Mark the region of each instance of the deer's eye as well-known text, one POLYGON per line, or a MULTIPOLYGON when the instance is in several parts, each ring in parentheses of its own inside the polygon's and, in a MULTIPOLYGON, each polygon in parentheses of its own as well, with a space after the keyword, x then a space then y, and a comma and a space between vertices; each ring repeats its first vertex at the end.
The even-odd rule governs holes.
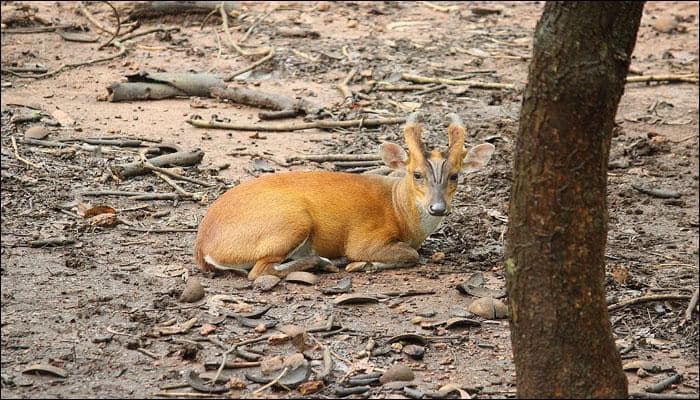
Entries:
POLYGON ((459 174, 457 173, 453 173, 455 174, 450 175, 449 179, 452 181, 457 181, 459 176, 459 174))
POLYGON ((415 180, 419 180, 423 179, 423 175, 419 172, 415 172, 414 171, 413 176, 415 180))

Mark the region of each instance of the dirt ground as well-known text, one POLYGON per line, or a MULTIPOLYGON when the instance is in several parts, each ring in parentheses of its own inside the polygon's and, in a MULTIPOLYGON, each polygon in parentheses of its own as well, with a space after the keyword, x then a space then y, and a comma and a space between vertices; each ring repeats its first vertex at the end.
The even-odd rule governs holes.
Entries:
MULTIPOLYGON (((417 397, 452 383, 477 398, 514 397, 515 379, 507 320, 475 317, 467 311, 476 297, 459 292, 456 286, 481 273, 488 289, 504 290, 503 256, 512 155, 521 99, 520 91, 449 88, 424 93, 373 90, 372 80, 401 84, 401 72, 525 85, 533 30, 544 3, 456 2, 450 13, 413 2, 282 3, 254 27, 245 43, 249 49, 273 45, 276 57, 231 83, 312 100, 340 119, 405 115, 416 107, 429 115, 425 137, 428 143, 445 145, 444 114, 459 112, 469 129, 468 146, 488 140, 497 147, 490 167, 469 176, 455 198, 453 212, 423 246, 421 266, 400 271, 317 273, 318 283, 311 285, 284 281, 264 293, 238 274, 204 275, 193 264, 194 231, 210 203, 229 187, 267 171, 335 169, 334 163, 285 163, 288 156, 335 153, 376 153, 382 140, 404 143, 399 126, 282 132, 231 131, 195 128, 184 121, 194 114, 207 120, 214 114, 235 122, 257 123, 260 109, 204 98, 114 103, 103 101, 108 85, 136 72, 209 72, 223 76, 254 62, 226 46, 219 14, 209 18, 202 30, 203 13, 142 20, 140 29, 177 26, 182 29, 169 35, 147 35, 125 42, 128 54, 110 61, 69 69, 45 79, 20 78, 5 72, 6 68, 41 65, 49 68, 117 53, 115 47, 97 48, 110 37, 104 33, 94 43, 67 42, 54 32, 16 34, 5 30, 49 23, 84 25, 97 35, 75 2, 32 2, 36 18, 2 26, 2 397, 160 397, 166 392, 193 392, 187 382, 188 371, 205 372, 202 377, 213 378, 226 348, 242 340, 263 337, 244 349, 262 354, 265 366, 298 351, 294 344, 264 337, 280 334, 275 328, 253 328, 265 322, 314 330, 333 318, 329 331, 307 332, 305 355, 316 381, 330 356, 334 366, 315 398, 339 397, 355 376, 402 364, 415 372, 414 386, 369 384, 369 390, 349 397, 417 397), (37 146, 20 141, 31 126, 45 127, 49 140, 115 137, 138 137, 205 151, 201 164, 184 170, 186 175, 215 185, 208 188, 182 181, 187 191, 207 193, 208 201, 140 201, 121 196, 89 197, 82 192, 112 190, 172 193, 173 189, 153 174, 115 182, 108 167, 137 160, 139 148, 90 145, 77 141, 63 148, 37 146), (111 206, 126 224, 95 226, 77 214, 85 204, 111 206), (337 295, 323 292, 350 277, 354 294, 373 294, 380 301, 369 304, 334 305, 337 295), (205 299, 192 304, 177 302, 187 279, 197 278, 205 288, 205 299), (356 101, 348 105, 335 87, 354 67, 359 71, 350 82, 356 101), (272 306, 260 320, 216 316, 216 305, 242 314, 272 306), (75 243, 59 246, 29 247, 30 240, 71 237, 75 243), (285 37, 278 32, 286 27, 314 30, 319 36, 285 37), (478 326, 446 326, 446 319, 465 316, 481 322, 478 326), (390 343, 395 334, 421 334, 422 344, 405 339, 390 343), (133 228, 182 230, 163 233, 137 231, 133 228), (429 291, 424 295, 395 296, 409 290, 429 291), (371 357, 361 357, 368 344, 375 343, 371 357), (26 121, 37 110, 42 120, 26 121)), ((690 296, 698 286, 698 92, 697 83, 629 83, 619 107, 608 182, 610 213, 606 278, 610 304, 650 294, 679 295, 682 299, 642 303, 613 310, 610 318, 625 362, 646 361, 650 365, 627 371, 631 392, 638 392, 676 372, 683 378, 664 393, 698 393, 698 313, 683 321, 690 296), (660 198, 640 192, 632 185, 678 192, 676 198, 660 198)), ((698 73, 698 3, 648 2, 646 6, 631 67, 645 75, 698 73)), ((251 398, 260 386, 245 376, 259 374, 259 367, 224 369, 220 377, 231 389, 219 396, 251 398)), ((230 24, 237 41, 273 4, 242 2, 230 24)), ((87 8, 107 27, 115 25, 110 8, 93 2, 87 8)), ((263 397, 300 397, 300 390, 275 387, 262 390, 263 397)), ((8 11, 17 9, 22 2, 3 2, 3 24, 8 11)), ((123 20, 129 4, 115 2, 123 20)), ((232 353, 229 360, 246 361, 232 353)))

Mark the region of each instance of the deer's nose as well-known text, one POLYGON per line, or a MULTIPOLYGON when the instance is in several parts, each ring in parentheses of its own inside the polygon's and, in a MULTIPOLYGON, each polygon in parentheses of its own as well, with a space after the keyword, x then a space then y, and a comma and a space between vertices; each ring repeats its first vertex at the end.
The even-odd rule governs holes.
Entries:
POLYGON ((428 210, 429 214, 433 215, 434 216, 444 216, 446 212, 446 205, 443 203, 433 203, 429 205, 428 210))

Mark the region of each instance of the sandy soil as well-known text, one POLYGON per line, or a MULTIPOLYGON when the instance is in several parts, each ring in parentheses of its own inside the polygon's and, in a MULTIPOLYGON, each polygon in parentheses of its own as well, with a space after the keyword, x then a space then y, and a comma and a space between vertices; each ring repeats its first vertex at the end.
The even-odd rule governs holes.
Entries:
MULTIPOLYGON (((128 230, 129 226, 93 226, 77 215, 79 203, 111 205, 119 217, 137 227, 195 229, 213 199, 238 182, 263 174, 253 161, 262 160, 275 171, 335 169, 334 163, 285 163, 286 157, 330 153, 374 153, 384 139, 403 143, 399 126, 282 132, 246 132, 200 129, 184 123, 193 114, 208 119, 214 114, 238 122, 256 123, 259 109, 208 99, 176 99, 114 103, 102 101, 108 85, 138 71, 209 72, 223 76, 253 62, 218 44, 216 29, 223 42, 220 16, 212 16, 201 30, 204 15, 169 16, 142 21, 141 30, 161 26, 182 28, 168 37, 144 36, 125 43, 129 53, 112 61, 66 70, 47 79, 19 78, 4 72, 5 68, 40 64, 47 68, 114 54, 114 47, 97 50, 109 37, 102 32, 99 43, 68 42, 55 33, 2 33, 2 397, 152 397, 169 385, 186 382, 187 371, 204 372, 206 362, 220 363, 224 349, 241 340, 279 333, 273 328, 262 334, 234 319, 212 315, 207 303, 182 304, 177 301, 188 277, 200 280, 209 303, 230 294, 239 301, 225 305, 241 313, 272 305, 262 320, 311 328, 325 324, 329 317, 344 330, 331 335, 313 334, 323 347, 332 350, 334 366, 323 388, 310 397, 336 397, 345 377, 401 364, 415 371, 415 390, 430 391, 452 382, 479 398, 513 397, 516 389, 507 320, 480 320, 480 326, 454 327, 433 323, 464 315, 475 297, 458 292, 457 285, 480 273, 489 289, 501 290, 506 286, 502 265, 513 146, 521 100, 519 92, 448 88, 415 97, 411 92, 370 91, 372 80, 402 84, 401 72, 443 77, 465 76, 491 82, 525 84, 532 32, 544 3, 456 2, 456 10, 445 12, 410 2, 282 3, 255 28, 245 44, 251 47, 274 46, 278 55, 235 83, 266 91, 307 98, 325 107, 339 118, 402 115, 415 106, 429 114, 426 141, 440 146, 446 142, 442 119, 447 112, 459 112, 469 129, 468 145, 490 140, 498 150, 489 168, 470 176, 457 194, 454 211, 423 246, 420 267, 377 273, 320 273, 317 285, 283 282, 263 293, 235 274, 212 277, 199 272, 192 261, 193 232, 149 233, 128 230), (100 150, 79 143, 60 149, 18 143, 19 154, 37 166, 29 166, 16 158, 11 142, 35 124, 49 130, 47 140, 100 137, 138 137, 205 151, 204 160, 185 174, 217 185, 207 188, 184 182, 186 190, 206 192, 209 201, 137 201, 122 197, 89 197, 81 194, 87 190, 173 191, 153 174, 115 182, 108 166, 138 160, 138 149, 102 145, 100 150), (377 303, 339 306, 323 290, 350 276, 355 295, 426 289, 434 294, 383 298, 377 303), (407 332, 425 336, 423 359, 413 359, 388 339, 407 332), (335 87, 354 66, 359 69, 349 87, 362 96, 349 106, 335 87), (154 327, 172 319, 180 325, 196 317, 195 325, 185 333, 155 335, 154 327), (66 246, 31 248, 29 240, 69 237, 76 242, 66 246), (291 27, 315 30, 319 37, 292 38, 279 35, 279 29, 291 27), (22 372, 34 364, 58 368, 65 378, 44 372, 22 372), (16 122, 34 110, 42 111, 42 121, 16 122), (356 357, 373 340, 376 351, 369 359, 356 357), (216 329, 203 335, 207 323, 216 329), (479 9, 498 10, 484 15, 479 9)), ((628 84, 618 112, 611 161, 618 166, 609 173, 610 226, 606 282, 611 303, 648 294, 691 295, 698 285, 698 84, 628 84), (656 198, 633 189, 632 184, 675 190, 679 198, 656 198)), ((698 317, 682 322, 688 299, 645 303, 612 311, 611 320, 625 363, 641 359, 662 367, 663 372, 628 370, 630 391, 640 391, 675 372, 684 377, 666 393, 698 393, 698 317)), ((698 73, 698 11, 696 3, 649 2, 646 6, 632 67, 644 74, 698 73)), ((79 11, 77 3, 32 2, 37 18, 6 27, 39 26, 39 19, 89 26, 88 36, 98 34, 79 11)), ((251 397, 260 386, 244 376, 259 371, 255 368, 225 369, 221 375, 231 388, 224 396, 251 397)), ((230 29, 237 40, 272 5, 244 1, 230 29)), ((265 340, 246 347, 268 359, 298 351, 288 342, 277 344, 265 340)), ((410 397, 414 392, 371 384, 369 391, 351 397, 410 397)), ((106 27, 115 24, 107 5, 95 3, 88 7, 106 27)), ((313 367, 312 381, 323 367, 321 346, 304 353, 313 367)), ((263 391, 265 397, 299 397, 300 391, 275 388, 263 391)), ((3 3, 3 20, 22 3, 3 3)), ((123 18, 129 5, 115 2, 123 18)), ((168 391, 192 392, 188 386, 168 391)))

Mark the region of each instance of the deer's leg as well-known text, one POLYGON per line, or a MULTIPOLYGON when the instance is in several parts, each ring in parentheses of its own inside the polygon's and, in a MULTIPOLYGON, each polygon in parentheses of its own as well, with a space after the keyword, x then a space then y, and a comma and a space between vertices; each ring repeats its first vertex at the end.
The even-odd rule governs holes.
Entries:
POLYGON ((373 265, 366 267, 366 270, 379 270, 410 267, 416 265, 419 260, 419 255, 417 251, 405 242, 394 242, 380 246, 353 246, 347 250, 347 257, 355 261, 362 261, 369 262, 373 265))

